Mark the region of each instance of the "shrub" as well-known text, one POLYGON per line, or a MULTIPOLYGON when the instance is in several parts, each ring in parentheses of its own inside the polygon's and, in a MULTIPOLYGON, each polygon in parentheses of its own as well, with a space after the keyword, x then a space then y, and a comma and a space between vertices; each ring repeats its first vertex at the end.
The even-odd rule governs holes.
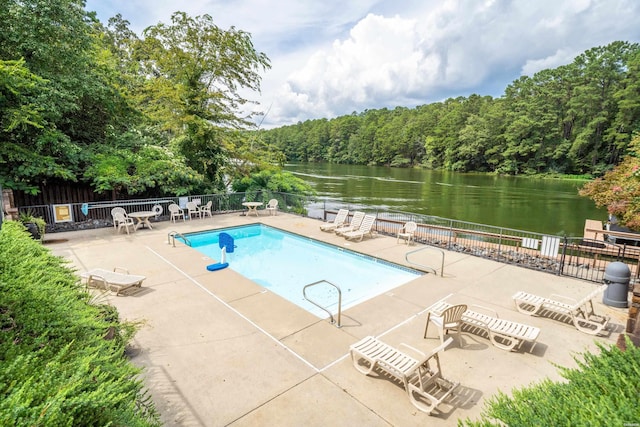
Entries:
POLYGON ((556 382, 545 380, 537 384, 513 391, 512 398, 501 392, 488 400, 480 421, 465 420, 464 425, 473 426, 508 425, 512 427, 521 426, 613 426, 636 425, 640 417, 638 402, 640 395, 640 348, 635 347, 627 337, 627 350, 623 351, 614 346, 607 348, 602 344, 598 343, 600 354, 584 353, 582 361, 575 358, 578 368, 573 369, 558 367, 565 382, 556 382))
POLYGON ((91 296, 79 283, 77 277, 61 258, 53 256, 45 247, 31 238, 19 222, 6 221, 0 230, 0 425, 38 426, 61 425, 116 425, 137 426, 158 425, 157 415, 138 378, 139 372, 124 356, 125 346, 132 334, 132 326, 118 322, 113 309, 91 304, 91 296), (116 339, 104 339, 107 331, 115 331, 116 339))

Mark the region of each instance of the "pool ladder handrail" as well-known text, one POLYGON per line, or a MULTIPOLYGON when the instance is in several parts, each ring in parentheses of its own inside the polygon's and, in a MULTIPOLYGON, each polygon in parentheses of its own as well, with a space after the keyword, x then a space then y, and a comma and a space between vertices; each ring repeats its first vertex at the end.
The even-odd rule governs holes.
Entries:
POLYGON ((341 328, 341 309, 342 293, 340 287, 326 280, 321 280, 305 285, 303 288, 303 295, 305 299, 317 307, 323 310, 328 313, 331 319, 331 324, 336 324, 336 327, 341 328), (317 285, 322 283, 326 283, 336 288, 338 292, 338 302, 337 325, 332 313, 326 308, 313 301, 307 297, 306 292, 307 288, 317 285))
POLYGON ((190 241, 181 233, 174 231, 172 231, 168 233, 168 238, 167 242, 168 244, 172 244, 173 247, 175 247, 175 237, 177 236, 182 238, 188 246, 192 246, 190 241))
POLYGON ((442 256, 441 266, 441 270, 440 276, 443 277, 444 269, 445 252, 441 249, 429 246, 424 246, 424 247, 411 251, 410 251, 405 254, 405 259, 407 263, 426 269, 433 271, 433 273, 437 275, 437 270, 432 267, 420 264, 409 260, 409 256, 418 252, 426 250, 434 250, 440 252, 442 256))

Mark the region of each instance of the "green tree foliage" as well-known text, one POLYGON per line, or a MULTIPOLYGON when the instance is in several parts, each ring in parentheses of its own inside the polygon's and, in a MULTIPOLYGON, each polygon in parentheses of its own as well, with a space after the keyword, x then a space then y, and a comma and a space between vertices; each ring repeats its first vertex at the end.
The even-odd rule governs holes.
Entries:
POLYGON ((6 187, 36 193, 40 185, 50 180, 77 181, 82 175, 83 168, 91 162, 86 147, 104 143, 109 130, 123 121, 129 111, 122 95, 113 84, 114 74, 111 62, 103 54, 95 20, 84 11, 84 2, 79 0, 29 0, 25 1, 3 0, 0 15, 3 29, 0 33, 0 58, 3 62, 3 77, 0 90, 3 94, 3 111, 23 111, 22 119, 29 117, 20 127, 4 126, 0 129, 3 149, 0 153, 0 165, 11 173, 1 170, 0 179, 6 187), (17 67, 22 67, 24 71, 17 73, 17 67))
POLYGON ((580 189, 580 194, 592 198, 598 207, 606 207, 609 213, 616 216, 620 223, 634 230, 640 230, 640 135, 635 137, 630 145, 629 153, 621 163, 601 177, 587 183, 580 189))
POLYGON ((246 193, 246 201, 262 201, 266 203, 270 199, 274 198, 278 199, 279 205, 300 214, 305 213, 304 205, 307 200, 306 196, 315 194, 313 188, 305 181, 288 172, 284 172, 278 169, 272 168, 268 168, 253 173, 248 176, 234 181, 232 187, 234 191, 246 193), (286 199, 283 199, 283 193, 287 194, 286 199))
MULTIPOLYGON (((300 179, 288 172, 284 172, 274 169, 265 169, 250 175, 233 183, 233 190, 237 192, 245 192, 254 194, 264 190, 274 193, 279 192, 294 194, 311 195, 315 192, 306 181, 300 179)), ((264 198, 268 199, 271 196, 269 194, 264 198)))
MULTIPOLYGON (((159 24, 146 30, 142 39, 135 35, 121 16, 113 17, 106 28, 85 10, 83 0, 0 0, 0 116, 0 183, 3 187, 37 193, 40 186, 48 181, 83 181, 91 183, 98 192, 111 192, 113 197, 132 195, 175 195, 226 188, 226 177, 248 172, 237 172, 232 169, 247 156, 245 139, 252 135, 236 131, 251 124, 244 112, 249 102, 239 91, 259 91, 260 72, 269 67, 267 56, 254 50, 249 34, 234 28, 225 31, 215 26, 208 15, 192 18, 181 12, 174 13, 171 25, 159 24)), ((244 164, 257 165, 253 160, 244 164)))
POLYGON ((457 171, 486 171, 510 174, 529 174, 552 173, 600 175, 620 160, 631 140, 632 134, 640 128, 640 45, 623 42, 614 42, 606 46, 593 48, 576 57, 572 63, 519 78, 510 84, 501 98, 475 95, 455 98, 410 109, 404 108, 371 110, 331 119, 312 120, 267 131, 263 136, 271 145, 281 150, 288 160, 385 165, 408 167, 419 165, 457 171))
POLYGON ((614 346, 608 348, 598 343, 600 354, 584 353, 582 360, 575 359, 578 367, 574 369, 560 367, 560 373, 566 381, 556 382, 545 380, 537 384, 513 391, 512 398, 501 392, 489 400, 479 421, 466 420, 460 424, 470 426, 484 426, 503 425, 514 426, 607 426, 636 424, 640 414, 637 406, 640 376, 640 348, 636 347, 627 339, 627 350, 623 351, 614 346))
POLYGON ((5 221, 0 230, 0 351, 0 424, 10 426, 106 425, 139 426, 159 425, 157 415, 138 377, 140 372, 124 356, 125 347, 134 330, 133 325, 119 323, 117 312, 111 307, 91 304, 91 297, 79 283, 77 277, 60 258, 54 256, 38 242, 34 241, 19 222, 5 221))
POLYGON ((22 60, 12 61, 0 61, 0 186, 27 191, 33 193, 42 179, 53 177, 74 180, 74 173, 68 164, 58 162, 57 157, 71 156, 77 152, 66 136, 62 134, 46 120, 47 96, 51 89, 48 82, 30 72, 22 60))
POLYGON ((106 150, 93 156, 94 162, 85 170, 85 177, 90 179, 93 186, 99 192, 113 191, 115 200, 117 192, 125 192, 130 195, 137 194, 155 195, 159 197, 165 194, 186 195, 190 194, 204 187, 204 177, 186 165, 184 160, 166 148, 148 144, 134 151, 124 150, 106 150))
POLYGON ((209 14, 193 18, 182 12, 175 12, 172 17, 172 25, 160 24, 148 28, 143 32, 144 39, 134 45, 134 58, 141 65, 140 72, 146 77, 138 95, 144 113, 171 135, 172 147, 185 158, 187 165, 219 187, 224 184, 221 171, 235 155, 232 130, 242 128, 250 124, 246 118, 242 117, 240 109, 249 101, 239 94, 240 89, 258 91, 261 78, 259 72, 269 67, 268 57, 255 51, 249 34, 233 27, 225 31, 216 26, 209 14))

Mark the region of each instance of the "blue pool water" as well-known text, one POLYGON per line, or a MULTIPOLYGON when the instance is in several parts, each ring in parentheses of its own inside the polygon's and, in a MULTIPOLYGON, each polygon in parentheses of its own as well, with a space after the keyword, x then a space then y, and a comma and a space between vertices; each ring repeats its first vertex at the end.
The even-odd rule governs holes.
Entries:
MULTIPOLYGON (((194 249, 217 261, 222 257, 217 238, 222 231, 234 237, 236 247, 233 254, 228 254, 226 259, 231 269, 321 318, 327 317, 326 313, 307 301, 303 296, 303 286, 314 282, 326 280, 340 287, 342 294, 342 309, 349 308, 419 277, 422 273, 381 260, 363 255, 331 245, 259 224, 188 234, 186 237, 194 249)), ((308 297, 335 314, 338 309, 338 295, 336 289, 325 283, 307 289, 308 297)))

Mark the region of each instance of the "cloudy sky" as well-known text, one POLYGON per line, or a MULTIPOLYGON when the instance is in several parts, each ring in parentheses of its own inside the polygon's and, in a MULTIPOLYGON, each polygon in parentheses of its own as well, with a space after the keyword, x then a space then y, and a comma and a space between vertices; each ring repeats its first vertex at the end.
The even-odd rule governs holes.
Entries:
POLYGON ((224 29, 234 26, 251 34, 255 48, 270 57, 272 68, 263 74, 261 94, 245 95, 260 103, 256 110, 268 113, 255 119, 265 129, 317 118, 330 118, 367 109, 409 107, 472 94, 502 96, 507 85, 522 75, 531 75, 540 70, 568 63, 585 50, 618 40, 640 42, 640 1, 634 0, 202 0, 175 1, 161 0, 87 0, 86 10, 95 11, 104 24, 119 12, 139 35, 144 28, 161 22, 170 23, 171 14, 179 10, 194 16, 210 14, 217 25, 224 29))

